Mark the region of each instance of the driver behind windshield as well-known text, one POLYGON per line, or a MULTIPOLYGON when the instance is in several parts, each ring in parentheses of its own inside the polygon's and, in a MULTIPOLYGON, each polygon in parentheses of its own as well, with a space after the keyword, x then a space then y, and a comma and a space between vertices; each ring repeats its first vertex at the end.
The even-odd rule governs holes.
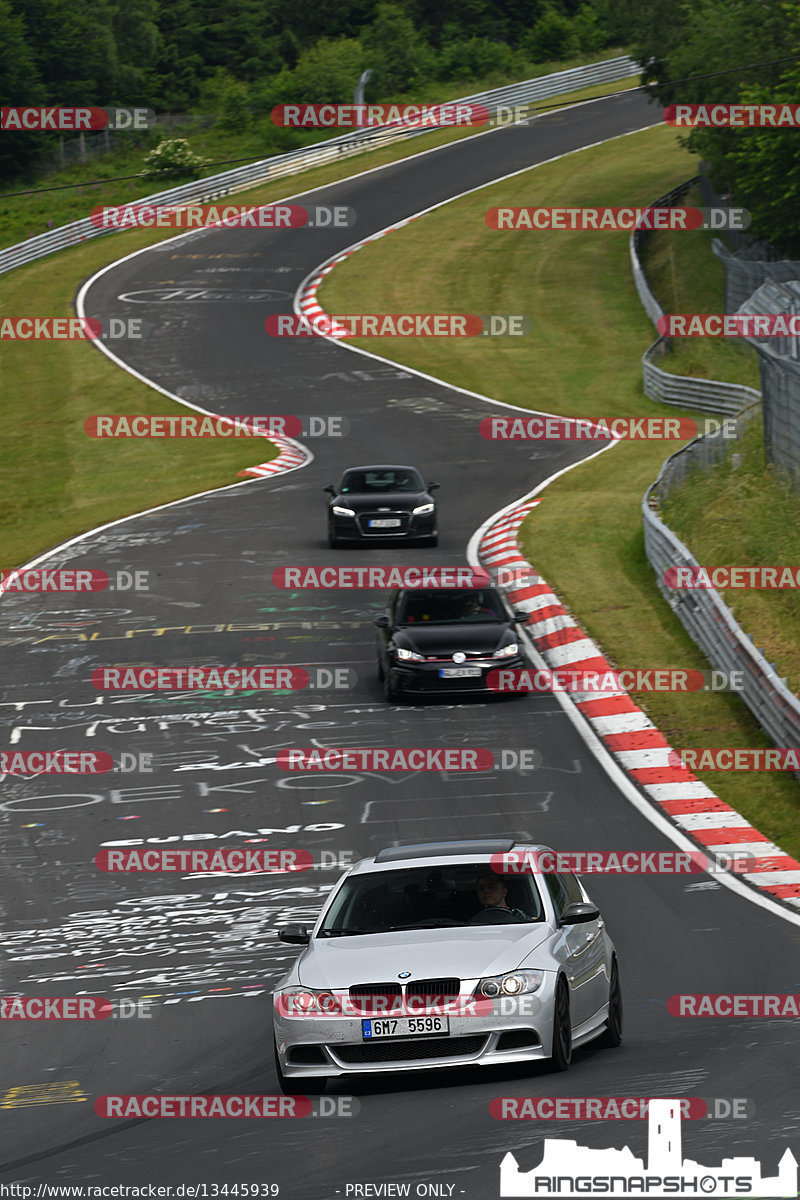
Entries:
POLYGON ((528 922, 531 918, 528 914, 517 908, 510 908, 507 901, 508 886, 503 877, 493 872, 481 874, 477 882, 477 897, 481 907, 481 911, 494 908, 500 908, 510 913, 518 920, 528 922))

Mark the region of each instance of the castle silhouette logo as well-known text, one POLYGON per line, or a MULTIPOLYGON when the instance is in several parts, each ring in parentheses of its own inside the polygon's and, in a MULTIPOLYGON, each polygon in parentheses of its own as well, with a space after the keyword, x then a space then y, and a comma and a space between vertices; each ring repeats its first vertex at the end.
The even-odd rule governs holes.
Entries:
POLYGON ((753 1158, 725 1158, 719 1167, 705 1167, 691 1159, 682 1159, 680 1101, 676 1099, 652 1099, 649 1104, 648 1151, 647 1165, 627 1148, 595 1150, 580 1146, 573 1140, 545 1139, 542 1161, 537 1168, 523 1173, 511 1152, 505 1155, 500 1167, 500 1196, 505 1197, 568 1197, 600 1195, 609 1200, 632 1196, 661 1197, 746 1197, 797 1198, 798 1164, 791 1150, 787 1148, 780 1161, 776 1177, 762 1177, 760 1162, 753 1158))

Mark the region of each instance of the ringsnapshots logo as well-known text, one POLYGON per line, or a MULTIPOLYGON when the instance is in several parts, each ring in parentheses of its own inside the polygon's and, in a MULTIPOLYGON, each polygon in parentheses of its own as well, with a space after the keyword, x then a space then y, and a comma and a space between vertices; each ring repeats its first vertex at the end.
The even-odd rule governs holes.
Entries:
MULTIPOLYGON (((797 1160, 787 1147, 779 1162, 777 1175, 765 1178, 759 1161, 752 1157, 724 1157, 720 1166, 706 1167, 695 1160, 682 1158, 682 1098, 653 1098, 648 1103, 648 1161, 634 1156, 630 1149, 593 1149, 578 1145, 575 1140, 544 1139, 542 1158, 538 1166, 528 1171, 521 1171, 515 1155, 507 1152, 500 1165, 500 1197, 572 1197, 578 1195, 602 1196, 609 1200, 620 1200, 631 1196, 696 1198, 742 1196, 780 1198, 797 1197, 797 1160)), ((713 1156, 719 1162, 719 1147, 713 1156)))
POLYGON ((487 227, 494 230, 628 231, 683 230, 745 230, 751 225, 752 217, 746 208, 730 209, 723 207, 643 207, 493 207, 486 211, 484 220, 487 227))
POLYGON ((263 206, 214 204, 154 205, 137 203, 123 206, 97 206, 90 212, 90 219, 96 228, 104 230, 126 230, 136 228, 192 229, 215 227, 257 229, 350 228, 356 224, 356 211, 348 206, 330 206, 268 205, 263 206))
POLYGON ((333 315, 322 313, 315 315, 273 314, 265 319, 265 330, 272 337, 322 337, 339 339, 376 337, 413 338, 431 337, 438 338, 518 337, 527 335, 531 329, 531 321, 523 314, 382 313, 333 315))

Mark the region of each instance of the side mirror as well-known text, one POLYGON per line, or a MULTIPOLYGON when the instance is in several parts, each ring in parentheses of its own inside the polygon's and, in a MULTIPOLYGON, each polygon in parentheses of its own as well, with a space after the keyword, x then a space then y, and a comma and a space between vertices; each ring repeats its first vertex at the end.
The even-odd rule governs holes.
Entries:
POLYGON ((568 905, 561 916, 559 923, 560 926, 586 923, 600 918, 600 911, 593 903, 587 902, 573 902, 568 905))
POLYGON ((438 489, 441 485, 437 482, 429 482, 427 485, 427 490, 432 491, 438 489))
POLYGON ((518 623, 523 623, 527 622, 531 614, 524 610, 518 609, 513 611, 514 621, 518 623))
POLYGON ((390 621, 386 615, 381 615, 374 618, 374 624, 377 628, 386 629, 391 628, 390 621))
POLYGON ((336 490, 332 484, 324 486, 323 491, 332 495, 336 495, 336 490))
POLYGON ((310 930, 304 925, 294 924, 290 924, 278 930, 278 937, 281 941, 292 944, 303 945, 307 945, 310 941, 310 930))

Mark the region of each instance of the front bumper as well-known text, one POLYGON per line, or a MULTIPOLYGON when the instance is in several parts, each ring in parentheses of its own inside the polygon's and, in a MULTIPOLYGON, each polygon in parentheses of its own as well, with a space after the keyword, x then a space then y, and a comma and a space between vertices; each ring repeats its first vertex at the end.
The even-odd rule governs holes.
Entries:
POLYGON ((273 1028, 282 1071, 288 1077, 300 1080, 305 1076, 332 1078, 364 1074, 439 1069, 457 1066, 498 1065, 549 1058, 551 1052, 553 1031, 552 981, 548 977, 539 992, 519 998, 512 1011, 502 1012, 499 1000, 495 1003, 493 1015, 482 1016, 450 1016, 448 1035, 365 1041, 362 1035, 362 1020, 357 1016, 286 1016, 273 1009, 273 1028))
POLYGON ((526 669, 528 665, 522 655, 501 659, 485 658, 468 660, 462 664, 453 664, 452 659, 438 660, 434 662, 401 662, 393 658, 390 667, 397 692, 403 694, 426 694, 447 692, 497 694, 488 688, 486 681, 489 672, 502 669, 521 670, 526 669), (440 674, 440 669, 458 666, 480 669, 480 676, 443 678, 440 674))
POLYGON ((353 517, 329 516, 329 532, 338 539, 356 541, 407 540, 437 535, 437 520, 436 513, 423 516, 414 516, 400 512, 385 514, 387 518, 400 520, 402 524, 398 527, 371 528, 368 523, 370 518, 380 519, 384 515, 379 513, 359 514, 353 517))

